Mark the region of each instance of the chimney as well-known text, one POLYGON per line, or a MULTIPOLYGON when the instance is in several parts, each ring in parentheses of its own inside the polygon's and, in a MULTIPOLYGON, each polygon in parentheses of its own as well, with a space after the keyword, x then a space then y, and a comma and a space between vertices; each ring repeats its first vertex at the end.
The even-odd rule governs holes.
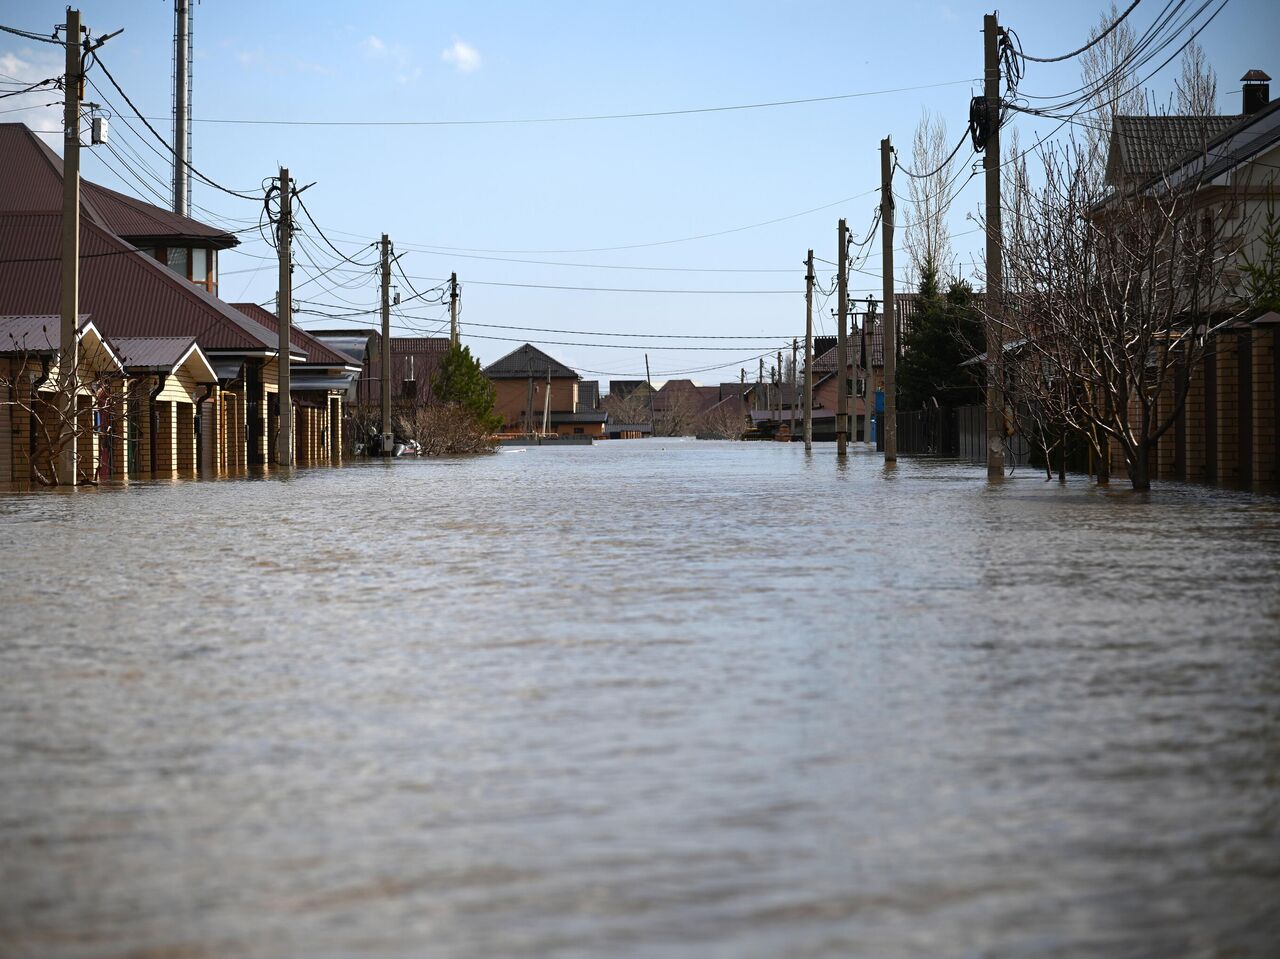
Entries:
POLYGON ((1243 84, 1243 114, 1247 116, 1258 112, 1269 104, 1269 82, 1271 78, 1264 72, 1257 69, 1249 70, 1242 78, 1243 84))

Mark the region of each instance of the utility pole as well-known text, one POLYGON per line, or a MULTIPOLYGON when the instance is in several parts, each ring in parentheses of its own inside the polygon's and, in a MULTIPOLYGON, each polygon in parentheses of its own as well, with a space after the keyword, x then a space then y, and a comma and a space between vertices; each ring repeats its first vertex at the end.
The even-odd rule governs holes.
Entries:
POLYGON ((793 438, 795 429, 795 413, 797 386, 798 341, 793 337, 792 350, 792 356, 790 372, 790 377, 791 395, 789 407, 789 415, 790 431, 793 438))
POLYGON ((768 394, 764 384, 764 366, 763 357, 760 357, 757 384, 757 396, 754 405, 757 410, 762 409, 762 401, 767 405, 767 396, 762 397, 762 394, 768 394))
POLYGON ((874 324, 876 315, 874 298, 868 296, 868 309, 863 318, 861 329, 861 356, 863 364, 864 442, 870 446, 874 446, 872 435, 872 423, 874 412, 875 393, 874 382, 873 349, 874 324))
POLYGON ((847 316, 848 310, 846 260, 847 234, 847 221, 843 218, 838 221, 837 265, 838 303, 837 358, 838 376, 836 428, 837 434, 837 453, 840 458, 847 455, 849 406, 848 385, 848 358, 847 316))
POLYGON ((381 331, 382 335, 381 350, 381 452, 384 457, 392 455, 391 396, 391 371, 392 357, 390 327, 391 244, 386 233, 381 235, 381 331))
POLYGON ((654 392, 651 377, 649 359, 645 352, 646 384, 648 388, 649 410, 650 416, 651 436, 655 435, 654 430, 656 426, 654 414, 654 392))
POLYGON ((292 271, 291 252, 292 219, 291 208, 292 184, 288 168, 281 167, 279 171, 280 209, 277 242, 279 277, 277 310, 279 337, 278 342, 278 380, 279 430, 277 441, 276 460, 278 465, 287 467, 293 465, 293 415, 291 397, 290 341, 292 303, 291 275, 292 271))
POLYGON ((191 17, 190 0, 175 0, 174 74, 173 189, 173 210, 180 215, 189 216, 189 176, 187 164, 190 160, 190 122, 189 118, 190 96, 190 29, 191 17))
POLYGON ((804 441, 806 453, 812 451, 812 399, 813 325, 812 318, 813 292, 815 280, 813 265, 814 257, 812 248, 807 252, 806 267, 806 318, 804 384, 804 441))
POLYGON ((783 385, 784 381, 783 364, 783 354, 781 350, 777 352, 776 375, 777 379, 776 394, 776 406, 779 425, 781 424, 783 403, 783 385))
POLYGON ((893 258, 894 206, 892 191, 891 139, 887 137, 881 140, 882 195, 881 199, 883 287, 884 307, 883 333, 885 410, 883 427, 885 464, 895 463, 897 458, 896 399, 896 316, 894 292, 893 258))
POLYGON ((986 182, 986 360, 987 471, 989 480, 1002 479, 1004 475, 1004 453, 1003 397, 1000 380, 1002 369, 1003 288, 1000 147, 1000 117, 1001 111, 998 16, 993 13, 984 16, 984 62, 986 114, 986 134, 983 160, 986 182))
POLYGON ((82 95, 81 38, 82 31, 80 12, 68 7, 66 13, 65 40, 63 188, 61 271, 60 365, 64 368, 62 378, 67 385, 66 395, 58 401, 66 405, 61 428, 65 440, 58 463, 59 480, 73 486, 77 483, 76 390, 79 356, 77 334, 78 322, 80 227, 80 103, 82 95))
POLYGON ((547 368, 546 391, 544 397, 544 405, 542 425, 542 433, 545 437, 548 431, 549 419, 549 407, 552 387, 551 374, 551 369, 549 365, 547 368))
POLYGON ((459 346, 458 305, 459 295, 456 272, 452 272, 450 279, 450 338, 451 346, 455 347, 459 346))

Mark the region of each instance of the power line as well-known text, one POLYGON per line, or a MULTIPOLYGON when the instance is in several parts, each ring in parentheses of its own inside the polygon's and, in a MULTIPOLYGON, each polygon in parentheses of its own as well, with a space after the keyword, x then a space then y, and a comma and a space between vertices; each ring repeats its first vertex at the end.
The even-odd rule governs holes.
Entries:
POLYGON ((218 118, 193 118, 193 122, 248 125, 336 127, 420 127, 453 126, 521 125, 636 119, 741 111, 847 100, 922 90, 975 82, 972 78, 937 83, 833 95, 721 106, 627 113, 525 118, 464 119, 444 120, 313 120, 218 118))
POLYGON ((1020 58, 1028 61, 1040 63, 1051 63, 1063 61, 1080 55, 1099 43, 1114 31, 1129 15, 1139 4, 1142 0, 1134 0, 1108 27, 1087 43, 1079 48, 1066 54, 1054 57, 1039 57, 1027 55, 1022 51, 1020 41, 1018 45, 1018 54, 1020 58))
POLYGON ((112 85, 156 139, 180 162, 193 174, 209 185, 227 194, 260 203, 262 197, 228 188, 208 177, 196 168, 184 157, 178 156, 173 147, 155 130, 118 83, 98 55, 93 53, 94 62, 103 72, 112 85))

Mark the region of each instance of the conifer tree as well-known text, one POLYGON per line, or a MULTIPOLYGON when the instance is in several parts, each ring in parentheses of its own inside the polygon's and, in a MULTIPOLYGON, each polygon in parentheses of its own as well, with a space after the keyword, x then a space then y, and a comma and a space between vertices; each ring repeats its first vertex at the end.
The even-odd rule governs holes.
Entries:
POLYGON ((484 430, 492 432, 502 425, 502 417, 495 413, 496 392, 494 386, 483 374, 479 362, 471 355, 468 347, 454 344, 449 350, 442 361, 434 383, 434 395, 440 403, 458 407, 471 415, 484 430))
POLYGON ((922 263, 916 305, 911 317, 910 331, 904 338, 903 353, 898 370, 899 408, 905 411, 916 410, 935 399, 940 406, 953 407, 979 402, 979 396, 974 376, 962 363, 981 352, 981 330, 972 305, 972 294, 967 283, 959 279, 953 280, 944 296, 940 286, 937 265, 930 257, 922 263))

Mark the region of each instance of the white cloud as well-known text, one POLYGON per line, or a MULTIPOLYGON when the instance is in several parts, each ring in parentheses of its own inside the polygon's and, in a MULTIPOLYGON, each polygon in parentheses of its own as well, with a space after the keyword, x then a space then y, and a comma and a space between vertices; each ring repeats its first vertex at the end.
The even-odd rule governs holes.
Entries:
POLYGON ((375 35, 370 35, 361 42, 361 46, 367 56, 376 57, 384 56, 387 52, 387 46, 385 42, 375 35))
MULTIPOLYGON (((35 130, 54 130, 49 142, 60 142, 60 133, 63 121, 60 91, 52 87, 45 87, 36 91, 6 97, 0 104, 5 113, 0 119, 9 122, 22 121, 35 130)), ((63 58, 25 50, 0 53, 0 73, 26 85, 62 75, 64 68, 63 58)))
POLYGON ((461 72, 474 72, 482 66, 482 59, 478 50, 461 39, 455 38, 451 46, 442 51, 441 56, 442 61, 453 64, 461 72))

